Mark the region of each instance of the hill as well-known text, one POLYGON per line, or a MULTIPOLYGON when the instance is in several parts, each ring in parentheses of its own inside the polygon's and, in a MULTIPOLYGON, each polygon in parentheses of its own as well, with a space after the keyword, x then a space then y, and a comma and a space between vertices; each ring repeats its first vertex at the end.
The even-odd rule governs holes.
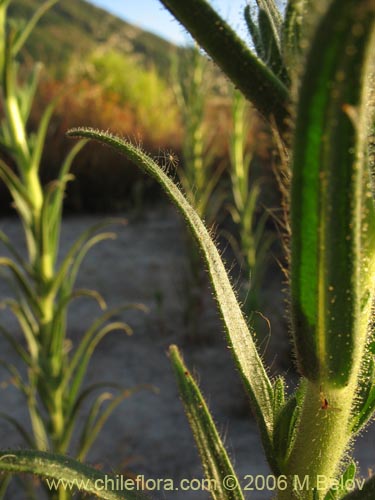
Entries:
MULTIPOLYGON (((170 54, 181 49, 154 34, 145 31, 83 0, 61 0, 42 17, 27 43, 27 50, 32 57, 43 62, 52 74, 56 76, 62 76, 66 70, 73 56, 83 57, 100 44, 105 44, 114 49, 124 53, 136 54, 141 62, 147 66, 154 64, 160 73, 167 71, 170 63, 170 54)), ((14 0, 10 6, 9 11, 12 17, 16 18, 29 19, 41 3, 41 0, 14 0)))

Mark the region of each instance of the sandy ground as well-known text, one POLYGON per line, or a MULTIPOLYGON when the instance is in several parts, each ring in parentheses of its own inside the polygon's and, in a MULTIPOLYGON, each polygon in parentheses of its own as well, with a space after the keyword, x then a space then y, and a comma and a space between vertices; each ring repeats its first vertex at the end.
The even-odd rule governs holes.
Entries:
MULTIPOLYGON (((203 305, 197 334, 193 339, 188 336, 189 325, 184 322, 187 304, 187 261, 184 226, 172 207, 163 206, 147 210, 141 218, 119 228, 117 240, 102 243, 92 251, 84 262, 78 283, 79 287, 93 288, 101 292, 110 307, 129 302, 141 302, 149 308, 148 315, 132 311, 122 317, 133 327, 134 333, 130 338, 117 332, 110 335, 102 342, 92 358, 87 379, 90 383, 104 380, 120 382, 129 388, 138 384, 152 384, 158 388, 158 393, 142 390, 124 402, 116 411, 107 423, 88 457, 89 463, 101 465, 103 469, 113 473, 124 472, 149 478, 173 478, 176 486, 181 479, 202 478, 203 474, 197 452, 178 395, 174 378, 166 352, 172 342, 181 347, 189 367, 196 373, 240 478, 246 485, 245 475, 269 474, 258 435, 237 373, 223 337, 223 332, 209 288, 202 292, 203 305)), ((271 340, 265 356, 272 365, 273 373, 284 373, 292 380, 292 375, 285 360, 288 347, 281 294, 276 291, 280 288, 279 278, 270 276, 266 292, 271 306, 265 311, 272 324, 271 340)), ((98 309, 90 300, 82 299, 73 305, 70 312, 69 335, 73 343, 81 337, 86 327, 98 314, 98 309)), ((65 220, 63 228, 62 249, 63 254, 79 234, 91 224, 98 221, 100 217, 80 217, 65 220)), ((373 428, 360 441, 356 449, 356 455, 365 476, 368 468, 375 467, 375 433, 373 428)), ((27 423, 27 415, 20 395, 11 387, 1 389, 1 411, 5 411, 27 423)), ((206 491, 152 491, 150 498, 181 500, 211 498, 206 491)), ((1 448, 23 447, 22 441, 7 423, 1 423, 0 434, 1 448)), ((16 219, 2 219, 0 227, 22 248, 21 231, 16 219)), ((1 339, 1 357, 19 365, 7 344, 1 339)), ((254 493, 248 492, 247 498, 263 499, 273 497, 269 491, 259 491, 254 493)), ((5 312, 1 311, 2 320, 21 339, 16 326, 5 312)), ((7 498, 22 499, 22 494, 13 489, 7 498)), ((8 293, 3 279, 0 283, 1 298, 8 293)), ((0 372, 0 380, 6 380, 6 373, 0 372)), ((87 408, 82 417, 83 422, 87 414, 87 408)))

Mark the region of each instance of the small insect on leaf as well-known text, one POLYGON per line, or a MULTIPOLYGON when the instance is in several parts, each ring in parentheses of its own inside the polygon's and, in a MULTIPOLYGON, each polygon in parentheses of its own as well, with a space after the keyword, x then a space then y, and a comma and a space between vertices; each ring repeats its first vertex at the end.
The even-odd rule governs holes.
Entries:
POLYGON ((177 155, 171 150, 164 150, 166 151, 161 151, 159 155, 155 158, 161 165, 161 166, 166 173, 170 173, 168 172, 173 169, 173 170, 177 168, 179 164, 179 159, 177 155))
POLYGON ((322 386, 320 386, 320 409, 323 410, 337 411, 341 411, 341 409, 336 407, 331 406, 328 401, 328 400, 324 394, 323 389, 322 391, 322 386))

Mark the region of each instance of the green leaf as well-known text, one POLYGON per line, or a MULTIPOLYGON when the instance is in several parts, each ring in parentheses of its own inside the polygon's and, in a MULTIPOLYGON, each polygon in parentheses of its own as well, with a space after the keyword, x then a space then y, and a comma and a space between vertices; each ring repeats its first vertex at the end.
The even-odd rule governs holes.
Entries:
POLYGON ((250 398, 260 428, 261 434, 270 464, 276 466, 272 453, 271 439, 273 426, 273 392, 271 383, 263 366, 245 319, 231 285, 223 263, 216 247, 203 223, 197 214, 173 182, 153 160, 143 152, 128 142, 111 135, 90 129, 74 129, 67 132, 70 137, 86 137, 98 140, 113 147, 133 161, 137 166, 157 180, 184 216, 202 252, 208 267, 209 274, 227 332, 229 342, 250 398))
POLYGON ((66 421, 64 429, 64 434, 62 442, 60 442, 59 446, 61 452, 65 453, 69 446, 72 434, 75 428, 75 424, 77 423, 77 418, 83 404, 87 398, 91 396, 91 394, 99 389, 105 388, 110 389, 125 390, 121 384, 112 382, 99 382, 90 385, 83 390, 76 399, 73 408, 65 408, 65 415, 66 421))
POLYGON ((5 495, 8 488, 9 484, 11 480, 11 476, 12 475, 8 474, 1 477, 0 482, 0 498, 3 499, 5 498, 5 495))
POLYGON ((292 245, 291 258, 291 295, 294 339, 299 371, 311 381, 324 383, 328 386, 345 387, 352 376, 353 367, 363 354, 373 294, 372 278, 373 262, 368 263, 367 282, 360 283, 363 265, 360 233, 367 231, 366 214, 362 213, 364 202, 363 181, 368 176, 367 159, 363 153, 366 140, 365 131, 368 111, 366 95, 370 48, 374 29, 375 5, 367 0, 348 0, 343 10, 341 0, 334 0, 317 28, 307 60, 298 103, 293 161, 291 208, 292 245), (369 293, 367 307, 361 307, 363 288, 369 293))
POLYGON ((81 460, 85 459, 86 456, 102 428, 108 419, 117 407, 122 402, 140 389, 136 387, 130 389, 122 390, 120 394, 115 397, 110 393, 102 393, 94 402, 92 406, 87 419, 85 423, 80 442, 77 457, 81 460), (111 400, 111 401, 104 410, 100 413, 102 404, 107 400, 111 400))
POLYGON ((85 145, 88 142, 84 140, 78 142, 69 152, 64 161, 61 167, 58 179, 58 186, 55 191, 54 196, 51 202, 50 215, 51 246, 54 250, 54 260, 56 262, 59 243, 62 208, 64 195, 67 182, 75 178, 69 173, 72 163, 77 155, 85 145))
POLYGON ((40 164, 45 144, 45 142, 49 124, 54 110, 56 106, 57 98, 53 99, 46 108, 39 123, 39 124, 32 151, 30 161, 28 165, 28 170, 33 170, 38 172, 40 168, 40 164))
POLYGON ((0 470, 16 473, 30 473, 45 478, 65 481, 65 484, 74 486, 81 491, 89 493, 105 500, 138 500, 146 497, 138 493, 117 491, 104 488, 109 475, 87 466, 69 457, 45 452, 24 450, 25 451, 13 450, 0 451, 0 470))
POLYGON ((179 20, 195 39, 198 43, 213 59, 234 84, 254 105, 268 120, 273 116, 280 130, 285 130, 285 120, 288 114, 286 110, 289 99, 289 92, 282 82, 253 54, 230 27, 205 0, 163 0, 159 1, 179 20))
POLYGON ((38 450, 43 451, 50 449, 49 437, 49 433, 47 428, 47 424, 44 420, 39 410, 37 398, 34 387, 33 387, 29 395, 27 404, 32 427, 35 442, 35 446, 38 450))
POLYGON ((302 50, 303 22, 303 18, 306 5, 306 0, 289 0, 286 7, 285 18, 282 29, 282 49, 283 59, 288 69, 289 74, 292 75, 299 71, 301 59, 302 50))
POLYGON ((12 50, 12 55, 14 58, 22 48, 28 38, 38 22, 45 12, 58 2, 60 0, 49 0, 44 3, 38 8, 30 19, 27 24, 19 34, 13 45, 12 50))
POLYGON ((374 382, 366 399, 360 409, 359 413, 353 416, 351 422, 351 430, 353 434, 357 434, 373 417, 375 412, 375 385, 374 382))
POLYGON ((100 341, 109 333, 117 329, 125 331, 129 336, 132 332, 129 326, 122 322, 113 322, 103 326, 111 318, 119 313, 128 309, 137 309, 144 312, 148 310, 143 305, 137 304, 127 304, 107 311, 94 322, 84 335, 71 360, 69 365, 66 370, 62 384, 62 390, 68 390, 67 412, 71 411, 75 404, 77 396, 85 375, 87 367, 93 352, 100 341))
POLYGON ((34 362, 37 360, 39 352, 39 347, 37 337, 37 330, 35 330, 33 325, 30 321, 27 309, 22 301, 18 301, 11 299, 6 299, 2 304, 6 307, 8 307, 18 322, 25 338, 30 355, 34 362))
POLYGON ((198 449, 206 476, 211 482, 210 494, 214 500, 243 500, 243 496, 239 482, 227 454, 223 444, 204 399, 196 383, 187 369, 176 346, 171 346, 169 350, 170 357, 176 376, 180 393, 185 409, 198 449), (236 487, 232 490, 226 489, 224 478, 231 477, 236 487))
POLYGON ((19 179, 7 165, 0 159, 0 178, 3 180, 11 194, 15 202, 16 208, 19 212, 23 220, 26 224, 30 224, 31 218, 31 211, 33 207, 32 201, 26 189, 19 179))
POLYGON ((371 478, 366 481, 363 478, 363 484, 357 489, 343 496, 340 500, 373 500, 375 496, 375 477, 374 474, 371 478))
POLYGON ((284 378, 280 376, 280 377, 276 378, 276 379, 273 385, 274 396, 273 400, 274 404, 273 408, 275 421, 281 409, 284 407, 285 403, 285 382, 284 378))
POLYGON ((99 342, 109 333, 115 331, 122 331, 129 335, 133 334, 131 328, 126 324, 122 322, 112 322, 97 331, 89 329, 82 340, 68 368, 67 372, 68 376, 72 371, 76 369, 70 389, 69 400, 73 403, 81 385, 85 374, 93 353, 99 342))
POLYGON ((344 494, 348 492, 348 485, 353 484, 356 474, 356 465, 354 461, 352 461, 338 480, 338 484, 336 485, 328 491, 323 500, 340 500, 344 494))
POLYGON ((259 29, 262 39, 262 44, 264 48, 264 61, 277 77, 280 78, 288 87, 290 82, 286 71, 284 65, 281 53, 280 43, 278 38, 276 38, 274 30, 269 17, 264 9, 260 9, 258 19, 259 29))
POLYGON ((28 264, 18 252, 17 248, 15 246, 10 240, 6 234, 2 231, 0 231, 0 240, 9 251, 16 262, 24 269, 28 271, 28 275, 30 272, 28 264))
POLYGON ((22 271, 17 264, 10 259, 5 257, 0 257, 0 266, 3 266, 9 269, 11 273, 23 294, 27 300, 28 304, 32 305, 32 309, 41 315, 40 306, 38 302, 34 292, 30 284, 22 271))
POLYGON ((15 387, 21 391, 23 395, 27 396, 29 392, 27 387, 23 382, 22 377, 20 373, 16 367, 10 363, 7 362, 0 359, 0 366, 2 366, 11 376, 11 382, 15 387))
POLYGON ((4 46, 3 70, 0 76, 2 84, 4 109, 7 119, 6 126, 18 168, 23 172, 26 170, 30 159, 30 153, 27 139, 26 124, 23 122, 18 97, 17 70, 17 66, 12 54, 12 50, 15 32, 11 32, 6 38, 4 46))
POLYGON ((262 39, 258 25, 254 21, 252 17, 251 9, 250 5, 246 5, 244 12, 244 17, 250 34, 257 54, 260 59, 264 61, 265 59, 265 49, 263 45, 262 39))
POLYGON ((282 24, 282 16, 274 0, 256 0, 258 5, 259 9, 265 11, 272 25, 276 40, 280 43, 279 36, 282 24))
POLYGON ((109 232, 107 233, 100 233, 91 238, 85 242, 76 254, 71 264, 71 269, 66 277, 66 281, 64 285, 64 293, 68 290, 72 290, 74 286, 80 267, 82 262, 89 250, 95 246, 99 243, 106 240, 114 240, 118 237, 115 233, 109 232))
POLYGON ((61 322, 66 315, 67 314, 68 306, 72 300, 82 297, 88 297, 94 299, 102 310, 105 310, 107 306, 102 296, 96 291, 88 289, 76 289, 70 294, 59 299, 56 305, 51 327, 51 331, 52 331, 50 351, 52 356, 57 355, 63 350, 64 334, 64 329, 60 328, 61 322))
POLYGON ((24 427, 24 426, 19 423, 18 420, 11 416, 3 412, 0 412, 0 418, 6 421, 11 424, 24 440, 26 444, 32 448, 35 448, 35 444, 34 440, 30 434, 24 427))
POLYGON ((273 436, 273 443, 275 456, 278 462, 280 470, 283 472, 293 446, 296 435, 299 418, 301 410, 301 406, 304 396, 305 389, 304 384, 301 384, 293 396, 291 396, 283 407, 279 409, 275 423, 275 428, 273 436))
POLYGON ((27 123, 32 107, 35 95, 39 81, 41 71, 43 65, 40 63, 36 63, 32 69, 30 77, 22 89, 19 87, 20 112, 24 123, 27 123))
POLYGON ((68 386, 70 379, 77 367, 81 364, 81 360, 85 353, 92 339, 106 322, 123 312, 129 309, 137 309, 146 312, 147 308, 140 304, 125 304, 105 311, 100 317, 96 319, 85 333, 75 352, 65 376, 63 385, 64 389, 68 386))
POLYGON ((123 220, 119 219, 108 219, 99 223, 95 224, 82 233, 79 237, 73 244, 64 258, 51 284, 51 293, 56 294, 65 282, 64 291, 68 293, 71 292, 80 264, 86 252, 97 243, 106 239, 113 239, 117 236, 113 233, 102 233, 95 235, 96 232, 105 227, 111 225, 123 223, 123 220))
POLYGON ((20 357, 25 364, 25 365, 29 366, 31 365, 31 361, 30 357, 25 350, 10 332, 2 325, 0 325, 0 333, 8 342, 12 347, 14 350, 20 357))

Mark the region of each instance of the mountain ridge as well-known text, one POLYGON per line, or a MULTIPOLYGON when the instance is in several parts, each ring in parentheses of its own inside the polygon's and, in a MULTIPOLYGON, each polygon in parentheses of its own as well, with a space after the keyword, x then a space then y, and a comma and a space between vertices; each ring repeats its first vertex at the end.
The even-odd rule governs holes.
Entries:
MULTIPOLYGON (((27 42, 25 57, 29 56, 44 63, 48 70, 57 76, 61 76, 66 72, 73 57, 83 57, 101 44, 126 54, 136 55, 141 63, 147 66, 154 65, 161 75, 169 70, 171 54, 184 50, 153 33, 144 30, 84 0, 64 0, 59 2, 48 11, 41 19, 27 42)), ((14 0, 10 5, 9 10, 11 17, 29 19, 41 3, 40 0, 14 0)))

